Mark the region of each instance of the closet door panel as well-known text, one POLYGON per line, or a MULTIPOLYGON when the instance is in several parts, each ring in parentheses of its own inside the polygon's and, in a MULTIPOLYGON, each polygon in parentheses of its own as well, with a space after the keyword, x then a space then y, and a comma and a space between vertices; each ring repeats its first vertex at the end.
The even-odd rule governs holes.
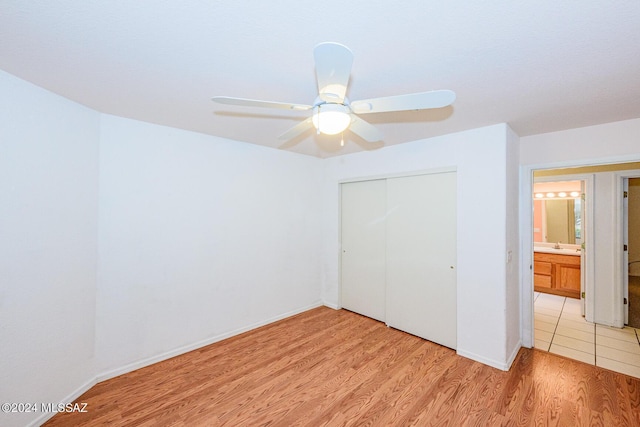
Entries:
POLYGON ((386 204, 386 180, 374 180, 341 184, 341 304, 344 308, 381 321, 385 321, 385 226, 386 204))
POLYGON ((457 304, 455 263, 456 259, 456 172, 442 173, 387 179, 387 190, 386 253, 386 321, 388 325, 454 349, 457 341, 456 308, 457 304))

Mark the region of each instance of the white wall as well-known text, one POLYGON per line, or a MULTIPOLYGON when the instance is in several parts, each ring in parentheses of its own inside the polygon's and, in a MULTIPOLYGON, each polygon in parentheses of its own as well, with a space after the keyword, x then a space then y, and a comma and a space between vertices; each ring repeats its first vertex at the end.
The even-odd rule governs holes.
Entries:
POLYGON ((562 131, 524 137, 521 138, 520 165, 531 165, 535 167, 553 165, 553 167, 572 166, 610 162, 633 161, 640 158, 640 119, 622 121, 562 131))
MULTIPOLYGON (((457 211, 458 353, 462 355, 502 369, 509 367, 507 350, 505 306, 507 300, 505 271, 506 247, 506 161, 507 126, 503 124, 404 144, 373 151, 326 159, 324 163, 323 216, 323 299, 329 305, 339 307, 339 185, 341 181, 362 177, 377 177, 453 166, 457 168, 457 211)), ((516 325, 515 336, 520 335, 516 325)))
MULTIPOLYGON (((322 160, 266 148, 100 114, 0 71, 0 276, 0 402, 69 402, 98 381, 321 304, 321 218, 322 160)), ((41 423, 54 414, 33 413, 0 415, 1 426, 18 426, 41 423)))
MULTIPOLYGON (((94 377, 94 329, 97 249, 99 114, 0 71, 0 212, 0 402, 61 402, 91 385, 94 377)), ((22 426, 40 416, 40 412, 27 414, 0 413, 0 426, 22 426)))
POLYGON ((111 376, 320 304, 320 241, 322 160, 310 157, 105 115, 102 119, 100 150, 100 252, 97 316, 97 349, 101 378, 111 376))
MULTIPOLYGON (((526 137, 521 138, 520 160, 521 168, 521 195, 530 194, 532 187, 532 170, 633 161, 640 161, 640 119, 623 121, 526 137)), ((532 346, 533 327, 532 274, 529 268, 532 262, 531 198, 522 196, 521 209, 521 262, 523 314, 522 328, 523 345, 532 346)), ((617 314, 611 311, 612 306, 606 301, 598 313, 598 320, 610 325, 617 314)), ((601 288, 599 292, 601 296, 608 291, 601 288)), ((613 203, 610 199, 604 203, 613 203)))

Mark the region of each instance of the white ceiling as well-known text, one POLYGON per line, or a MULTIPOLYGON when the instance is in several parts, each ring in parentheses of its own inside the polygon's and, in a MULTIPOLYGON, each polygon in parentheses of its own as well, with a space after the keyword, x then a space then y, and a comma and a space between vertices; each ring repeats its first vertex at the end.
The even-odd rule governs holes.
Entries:
POLYGON ((177 0, 1 0, 0 5, 0 68, 6 71, 101 112, 321 157, 337 155, 505 122, 522 136, 640 117, 640 0, 628 0, 448 1, 296 0, 254 1, 177 0), (276 137, 305 117, 309 113, 219 105, 209 101, 212 96, 221 95, 308 104, 317 96, 313 58, 313 46, 326 40, 346 44, 355 55, 348 96, 352 100, 448 88, 457 93, 455 105, 439 110, 366 115, 386 135, 382 144, 370 144, 346 133, 344 149, 339 146, 339 138, 309 133, 284 145, 276 137))

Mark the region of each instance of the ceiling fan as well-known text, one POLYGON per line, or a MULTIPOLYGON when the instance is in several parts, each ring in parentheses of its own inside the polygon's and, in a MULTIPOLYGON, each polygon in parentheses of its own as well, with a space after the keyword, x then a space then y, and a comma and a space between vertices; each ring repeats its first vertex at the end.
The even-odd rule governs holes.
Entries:
POLYGON ((284 109, 297 111, 304 110, 312 110, 312 115, 279 136, 280 140, 289 140, 315 127, 318 133, 333 135, 341 133, 347 129, 369 142, 380 141, 384 136, 379 130, 358 116, 362 114, 439 108, 446 107, 455 101, 455 92, 448 90, 438 90, 362 100, 350 102, 346 95, 353 59, 353 54, 350 49, 340 43, 326 42, 317 45, 314 50, 315 67, 319 94, 312 105, 299 104, 220 96, 212 97, 213 102, 232 105, 284 109))

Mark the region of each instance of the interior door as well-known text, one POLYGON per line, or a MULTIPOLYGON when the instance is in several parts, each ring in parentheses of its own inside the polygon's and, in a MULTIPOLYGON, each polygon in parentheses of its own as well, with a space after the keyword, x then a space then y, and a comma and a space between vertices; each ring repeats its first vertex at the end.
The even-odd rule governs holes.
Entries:
POLYGON ((385 321, 385 256, 386 181, 383 179, 341 184, 341 304, 344 308, 381 321, 385 321))
POLYGON ((586 238, 585 234, 586 232, 586 220, 585 216, 586 210, 586 182, 582 180, 581 185, 580 222, 581 243, 580 260, 580 300, 581 314, 584 318, 586 314, 586 297, 585 299, 586 291, 586 259, 585 252, 586 244, 585 246, 586 238))
POLYGON ((623 178, 622 181, 623 190, 622 199, 622 239, 623 243, 622 262, 623 299, 624 302, 623 307, 624 324, 629 325, 629 272, 628 268, 629 262, 628 250, 629 238, 628 232, 629 218, 628 200, 629 182, 629 178, 623 178))
POLYGON ((433 174, 387 179, 386 262, 387 269, 386 320, 388 325, 454 349, 457 341, 456 244, 456 172, 433 174))

